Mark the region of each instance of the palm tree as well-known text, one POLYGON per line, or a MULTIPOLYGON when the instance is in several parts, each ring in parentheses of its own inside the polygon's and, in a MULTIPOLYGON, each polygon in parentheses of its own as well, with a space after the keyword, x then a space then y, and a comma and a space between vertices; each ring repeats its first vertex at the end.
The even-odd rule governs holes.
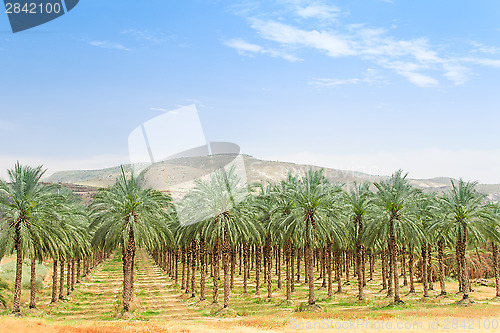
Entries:
POLYGON ((338 214, 334 209, 335 198, 332 194, 332 188, 322 171, 309 169, 299 181, 298 184, 290 189, 289 195, 293 203, 292 209, 287 218, 283 219, 280 225, 287 235, 292 235, 297 238, 301 237, 305 239, 305 246, 306 272, 309 292, 308 299, 309 306, 315 305, 313 262, 313 249, 317 243, 321 243, 325 244, 327 239, 331 241, 341 243, 343 238, 343 231, 338 214))
POLYGON ((475 246, 480 243, 484 243, 488 234, 493 234, 495 229, 494 217, 490 208, 483 204, 484 196, 476 191, 477 182, 466 182, 460 179, 457 184, 452 180, 452 189, 439 198, 439 212, 443 219, 437 225, 445 230, 454 234, 456 238, 455 246, 456 250, 460 284, 463 295, 462 301, 467 301, 469 297, 469 282, 468 271, 466 263, 466 248, 469 242, 475 246))
POLYGON ((105 250, 112 250, 120 246, 123 252, 123 270, 124 274, 123 289, 123 311, 129 311, 133 293, 134 274, 133 270, 136 250, 137 246, 148 248, 160 240, 159 235, 173 239, 167 223, 168 216, 167 211, 170 207, 171 201, 169 196, 158 191, 150 189, 144 189, 140 187, 133 174, 127 179, 122 166, 122 174, 114 186, 99 191, 91 205, 91 228, 95 230, 93 244, 105 250))
POLYGON ((286 278, 286 298, 289 302, 291 298, 293 280, 293 276, 292 272, 293 268, 292 257, 292 246, 298 242, 294 239, 293 235, 285 233, 283 229, 280 226, 281 222, 289 218, 293 208, 294 202, 290 194, 294 187, 298 186, 298 178, 289 173, 286 179, 280 183, 269 188, 270 192, 267 199, 264 200, 269 206, 271 224, 270 222, 270 227, 275 238, 281 240, 281 244, 284 246, 284 250, 286 271, 285 280, 286 278))
POLYGON ((221 168, 212 173, 207 181, 196 180, 195 185, 182 200, 183 216, 190 216, 191 221, 186 221, 188 225, 192 223, 197 223, 196 228, 206 245, 213 253, 212 257, 214 269, 214 283, 213 304, 218 303, 219 251, 222 252, 222 256, 224 276, 224 308, 229 308, 230 278, 229 268, 230 254, 230 248, 236 245, 239 239, 253 237, 258 237, 258 230, 255 223, 243 217, 240 209, 247 196, 247 188, 241 181, 236 172, 235 168, 231 167, 227 170, 221 168))
POLYGON ((0 258, 7 251, 16 251, 16 270, 13 313, 20 313, 21 284, 23 259, 26 254, 36 257, 34 243, 40 237, 51 237, 51 223, 60 220, 57 207, 61 201, 54 187, 43 184, 41 179, 45 172, 41 165, 35 168, 27 166, 21 166, 18 161, 13 169, 8 170, 9 183, 0 180, 0 212, 4 214, 0 228, 0 258))
MULTIPOLYGON (((416 211, 417 218, 420 224, 420 228, 424 231, 424 235, 420 239, 422 262, 422 271, 423 297, 429 297, 429 282, 431 278, 431 270, 429 257, 431 256, 431 251, 429 251, 430 243, 433 242, 433 233, 431 229, 432 222, 436 219, 434 205, 435 199, 435 195, 431 193, 421 194, 418 199, 418 202, 415 209, 416 211)), ((411 238, 415 238, 412 234, 411 238)))
POLYGON ((394 303, 398 304, 403 302, 400 297, 399 279, 397 259, 397 254, 398 238, 401 239, 403 234, 418 232, 418 227, 416 226, 412 207, 418 191, 411 186, 406 178, 408 174, 402 175, 402 170, 398 170, 388 179, 384 181, 374 183, 378 190, 375 201, 378 205, 381 211, 381 215, 379 221, 383 224, 384 234, 387 240, 389 250, 391 278, 394 284, 394 303))
MULTIPOLYGON (((491 242, 492 253, 493 265, 493 269, 495 278, 496 290, 496 297, 500 299, 500 266, 498 254, 498 245, 500 244, 499 239, 499 233, 500 231, 498 227, 492 230, 494 233, 489 237, 491 242)), ((491 206, 492 212, 496 219, 496 224, 500 223, 500 207, 498 203, 491 206)))
POLYGON ((369 188, 370 184, 365 182, 365 183, 358 185, 354 182, 354 189, 344 195, 345 207, 348 211, 348 220, 353 224, 354 228, 356 264, 358 281, 358 300, 363 300, 364 297, 363 292, 364 280, 363 282, 362 263, 362 253, 363 251, 362 236, 364 225, 370 211, 373 210, 374 202, 374 198, 372 193, 369 188))
POLYGON ((434 206, 433 212, 434 218, 430 223, 427 230, 434 240, 437 246, 437 257, 439 274, 440 290, 440 296, 446 296, 447 294, 445 282, 445 249, 452 247, 453 241, 453 233, 443 227, 443 222, 446 218, 446 215, 443 215, 443 209, 441 209, 440 204, 438 198, 434 198, 434 206))

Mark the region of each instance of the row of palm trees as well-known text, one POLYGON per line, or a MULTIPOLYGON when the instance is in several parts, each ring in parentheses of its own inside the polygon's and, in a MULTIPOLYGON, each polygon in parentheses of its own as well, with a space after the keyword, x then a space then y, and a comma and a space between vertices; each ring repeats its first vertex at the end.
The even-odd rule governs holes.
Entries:
POLYGON ((23 262, 25 258, 31 260, 30 271, 30 297, 29 308, 36 308, 37 283, 36 278, 36 263, 49 258, 53 260, 53 272, 52 303, 56 303, 58 299, 62 299, 74 289, 75 281, 79 282, 81 275, 86 275, 103 257, 103 252, 95 249, 91 243, 92 238, 89 229, 89 219, 87 211, 71 191, 55 185, 47 184, 41 181, 45 171, 41 166, 34 168, 17 163, 12 170, 8 170, 9 182, 0 180, 0 258, 8 254, 16 254, 16 267, 14 289, 13 313, 19 313, 20 309, 23 262), (63 273, 67 265, 67 276, 63 273), (66 279, 67 290, 64 289, 66 279))
MULTIPOLYGON (((339 184, 331 184, 320 170, 309 169, 304 175, 289 175, 281 183, 248 187, 240 181, 234 168, 216 170, 207 180, 197 180, 193 188, 180 203, 174 204, 169 194, 143 187, 134 175, 127 177, 123 171, 115 185, 99 190, 89 207, 84 207, 70 191, 42 182, 43 168, 22 167, 19 163, 9 173, 9 182, 0 182, 0 256, 15 252, 17 260, 13 312, 19 312, 23 258, 31 258, 33 269, 35 261, 51 258, 54 266, 52 302, 63 296, 65 263, 68 271, 67 280, 68 293, 79 278, 81 264, 85 273, 115 250, 121 249, 123 264, 123 309, 129 312, 134 292, 134 266, 137 248, 145 248, 162 268, 188 293, 205 301, 207 280, 213 279, 212 303, 219 303, 219 281, 222 263, 223 306, 228 308, 236 270, 242 274, 244 292, 248 292, 248 281, 253 270, 255 281, 255 293, 265 286, 268 298, 273 297, 273 283, 282 288, 281 265, 285 266, 286 299, 290 301, 303 267, 304 278, 308 285, 308 305, 315 306, 315 267, 329 296, 333 295, 333 283, 337 281, 337 293, 342 291, 341 279, 344 273, 348 275, 352 265, 358 281, 358 299, 364 299, 367 265, 372 279, 376 256, 380 257, 383 287, 396 303, 401 303, 400 286, 400 264, 405 283, 407 270, 409 274, 410 291, 414 291, 415 268, 417 260, 425 297, 435 274, 430 254, 437 244, 438 272, 442 295, 446 294, 444 273, 454 267, 464 301, 468 300, 470 287, 468 249, 491 246, 497 287, 497 296, 500 296, 498 258, 500 208, 486 202, 485 197, 476 190, 477 183, 460 181, 453 183, 450 191, 440 194, 425 193, 411 186, 406 175, 399 170, 386 180, 373 183, 356 184, 350 190, 339 184), (444 257, 444 250, 454 248, 456 261, 451 262, 444 257), (176 216, 180 209, 185 218, 181 223, 176 216), (57 270, 59 265, 60 278, 58 287, 57 270), (275 272, 273 282, 273 261, 275 272)), ((31 307, 35 306, 36 285, 32 272, 31 307)))
MULTIPOLYGON (((200 273, 200 300, 205 300, 205 290, 207 263, 211 265, 210 275, 213 279, 213 303, 218 303, 220 258, 222 262, 224 288, 224 307, 228 307, 230 291, 234 284, 234 271, 238 254, 243 267, 244 291, 246 293, 249 274, 249 259, 255 260, 256 295, 260 287, 260 271, 264 272, 263 280, 267 287, 268 298, 273 297, 272 264, 275 258, 277 287, 281 287, 281 263, 286 267, 286 297, 290 301, 293 288, 293 261, 299 262, 304 256, 305 278, 309 288, 308 305, 316 305, 314 267, 319 266, 319 272, 329 296, 333 294, 333 266, 335 266, 335 279, 341 292, 342 258, 353 252, 355 273, 358 280, 358 300, 364 299, 365 277, 365 263, 369 258, 372 277, 375 254, 381 254, 383 285, 395 303, 402 303, 400 292, 400 261, 406 285, 406 268, 410 275, 410 292, 414 292, 414 258, 419 257, 420 278, 423 283, 424 298, 429 296, 429 288, 433 281, 434 271, 430 254, 437 243, 437 252, 441 295, 446 295, 444 249, 456 248, 456 262, 455 273, 464 302, 468 302, 470 283, 466 250, 492 245, 495 278, 498 283, 498 251, 496 247, 500 240, 498 206, 489 204, 476 189, 477 183, 460 181, 452 183, 452 189, 440 195, 423 192, 411 186, 406 176, 400 170, 386 180, 374 183, 355 184, 352 189, 345 191, 337 184, 330 184, 321 170, 309 170, 302 176, 289 176, 281 183, 253 189, 253 194, 242 200, 238 198, 246 193, 234 170, 219 169, 208 181, 198 181, 182 202, 183 216, 191 216, 194 223, 177 224, 173 221, 168 233, 174 235, 174 242, 149 248, 155 259, 177 282, 177 268, 179 259, 182 266, 182 287, 195 296, 195 269, 200 273), (249 247, 254 247, 253 258, 249 257, 249 247), (405 262, 408 254, 410 262, 405 262)), ((500 290, 497 282, 497 296, 500 296, 500 290)))

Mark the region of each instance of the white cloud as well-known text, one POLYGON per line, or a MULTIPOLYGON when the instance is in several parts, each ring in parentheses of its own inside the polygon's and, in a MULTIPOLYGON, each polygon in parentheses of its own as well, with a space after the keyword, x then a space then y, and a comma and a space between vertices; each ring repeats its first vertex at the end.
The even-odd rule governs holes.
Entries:
POLYGON ((255 53, 261 53, 264 49, 262 46, 250 43, 242 39, 232 39, 225 42, 226 45, 237 50, 240 54, 255 53))
POLYGON ((345 79, 340 79, 320 78, 313 78, 311 82, 308 84, 318 87, 329 87, 333 86, 350 85, 358 84, 358 83, 362 82, 361 80, 357 78, 345 79))
POLYGON ((409 71, 399 71, 398 73, 405 77, 411 82, 416 85, 416 86, 425 88, 426 87, 434 87, 439 85, 439 81, 429 76, 420 73, 409 71))
POLYGON ((336 57, 346 56, 355 54, 355 51, 350 47, 349 42, 342 37, 332 32, 321 30, 323 31, 311 30, 304 30, 282 23, 270 20, 261 20, 257 19, 253 21, 252 26, 263 38, 286 45, 298 47, 307 47, 317 49, 326 52, 329 56, 336 57))
POLYGON ((161 108, 151 107, 150 110, 157 111, 166 112, 168 112, 171 111, 164 108, 161 108))
POLYGON ((389 175, 398 169, 402 169, 408 173, 410 178, 427 178, 442 177, 463 178, 467 180, 477 180, 483 183, 500 183, 500 177, 498 170, 500 163, 500 150, 488 150, 478 151, 460 150, 426 149, 424 150, 406 151, 398 153, 390 153, 386 152, 358 154, 324 154, 305 152, 287 155, 276 155, 263 157, 264 159, 286 161, 297 163, 314 165, 344 170, 358 171, 373 175, 389 175))
POLYGON ((397 74, 401 75, 417 86, 420 87, 433 87, 438 85, 439 83, 437 80, 427 75, 418 72, 423 66, 417 63, 405 62, 396 61, 394 62, 386 62, 385 67, 393 69, 397 74))
MULTIPOLYGON (((442 81, 457 85, 464 84, 472 71, 465 64, 472 63, 495 67, 500 67, 500 60, 471 58, 467 60, 451 53, 445 53, 445 47, 432 45, 427 38, 419 37, 405 40, 395 37, 389 33, 397 27, 393 26, 389 29, 368 26, 364 23, 344 24, 339 20, 346 13, 322 1, 306 0, 277 0, 281 5, 285 4, 285 12, 278 10, 257 13, 259 5, 254 3, 250 10, 238 13, 245 17, 258 35, 268 43, 275 43, 265 47, 257 43, 250 43, 238 38, 231 40, 225 44, 237 50, 240 54, 253 56, 262 54, 294 61, 298 57, 294 55, 302 49, 316 50, 334 58, 345 57, 354 57, 371 62, 402 76, 417 87, 435 87, 440 85, 442 81), (288 19, 284 13, 291 13, 301 18, 308 19, 306 23, 300 20, 288 19), (414 69, 400 68, 401 64, 412 64, 414 69), (328 26, 323 25, 327 16, 331 21, 328 26), (314 25, 311 29, 311 21, 314 25)), ((356 79, 336 80, 332 79, 328 82, 318 79, 316 83, 333 85, 348 84, 356 84, 356 79)), ((474 47, 482 52, 492 53, 500 50, 477 43, 472 43, 474 47)))
POLYGON ((497 68, 500 68, 500 59, 479 58, 465 58, 462 60, 469 62, 485 66, 497 68))
POLYGON ((316 18, 322 20, 333 21, 338 17, 340 12, 339 8, 334 6, 315 2, 317 3, 313 3, 304 5, 297 5, 296 9, 297 15, 303 18, 307 19, 316 18))
POLYGON ((485 45, 481 43, 474 41, 470 42, 470 44, 474 47, 473 52, 479 53, 492 54, 500 54, 500 48, 498 47, 491 46, 485 45))
POLYGON ((106 41, 90 41, 89 43, 90 45, 106 49, 113 49, 117 50, 130 51, 130 49, 121 44, 116 42, 106 41))
POLYGON ((301 59, 295 56, 289 54, 283 51, 265 47, 255 44, 250 43, 242 39, 232 39, 225 42, 225 45, 234 49, 237 50, 240 55, 253 56, 256 54, 266 54, 272 57, 285 59, 286 60, 292 62, 300 61, 301 59))
POLYGON ((310 85, 321 88, 322 87, 333 87, 345 85, 353 85, 361 83, 385 82, 385 78, 378 76, 377 71, 373 69, 367 69, 363 74, 363 76, 359 78, 340 79, 330 78, 313 78, 309 83, 310 85))
POLYGON ((446 77, 456 85, 459 85, 465 83, 468 79, 467 73, 470 72, 470 69, 464 66, 457 64, 449 63, 442 64, 445 71, 444 76, 446 77))

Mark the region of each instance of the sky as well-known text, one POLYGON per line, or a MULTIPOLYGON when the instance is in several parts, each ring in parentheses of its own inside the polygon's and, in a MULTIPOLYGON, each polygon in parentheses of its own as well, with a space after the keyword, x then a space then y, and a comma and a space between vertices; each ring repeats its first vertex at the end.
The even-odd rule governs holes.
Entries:
POLYGON ((83 0, 72 11, 53 21, 26 31, 13 34, 3 7, 0 16, 0 178, 19 160, 22 164, 43 165, 51 172, 70 169, 95 169, 129 162, 128 137, 135 128, 167 111, 194 104, 198 110, 205 137, 209 141, 225 141, 239 144, 243 153, 264 159, 287 161, 385 175, 401 168, 413 178, 447 176, 500 184, 500 146, 498 138, 500 94, 500 2, 492 0, 476 1, 458 1, 346 0, 342 1, 296 0, 237 1, 83 0))

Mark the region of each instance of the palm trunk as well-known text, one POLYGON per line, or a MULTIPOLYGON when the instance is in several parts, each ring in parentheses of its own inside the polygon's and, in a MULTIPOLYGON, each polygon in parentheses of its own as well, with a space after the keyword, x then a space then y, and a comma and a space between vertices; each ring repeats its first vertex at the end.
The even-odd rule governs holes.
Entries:
POLYGON ((406 248, 407 247, 403 246, 401 255, 402 259, 402 268, 403 282, 403 286, 407 286, 408 284, 406 270, 406 248))
MULTIPOLYGON (((130 300, 132 300, 134 293, 134 286, 135 268, 135 258, 136 254, 135 239, 134 240, 134 245, 132 248, 132 262, 131 266, 130 283, 131 287, 130 300)), ((102 260, 101 261, 102 263, 102 260)))
MULTIPOLYGON (((248 290, 248 271, 248 264, 249 247, 248 243, 245 242, 241 251, 242 252, 243 260, 243 293, 247 294, 248 290)), ((240 266, 240 270, 241 272, 241 268, 240 266)))
MULTIPOLYGON (((305 248, 307 265, 307 269, 308 287, 309 291, 308 296, 308 303, 309 305, 313 305, 315 304, 314 281, 314 275, 313 271, 314 267, 313 260, 313 250, 310 241, 309 236, 307 230, 306 233, 306 244, 305 248)), ((308 229, 306 226, 306 230, 308 229)))
POLYGON ((295 290, 294 276, 295 276, 294 272, 295 264, 294 260, 295 258, 295 247, 292 242, 291 247, 290 253, 291 259, 290 257, 291 281, 291 292, 294 292, 295 290))
POLYGON ((32 309, 36 308, 36 294, 37 290, 36 283, 36 261, 33 257, 31 260, 30 281, 30 299, 29 308, 32 309))
POLYGON ((297 273, 296 282, 299 283, 300 283, 300 265, 302 253, 302 249, 299 248, 297 251, 297 273))
POLYGON ((492 249, 493 269, 495 278, 496 290, 496 298, 500 297, 500 275, 498 257, 498 248, 496 244, 492 242, 491 247, 492 245, 492 249))
MULTIPOLYGON (((174 282, 177 286, 178 282, 178 263, 179 259, 178 250, 176 247, 174 255, 174 282)), ((205 264, 206 266, 206 261, 205 264)))
POLYGON ((397 253, 397 245, 394 233, 394 227, 391 220, 390 230, 389 228, 390 238, 390 244, 391 242, 390 252, 392 264, 392 272, 393 276, 392 277, 394 281, 394 303, 397 304, 403 303, 403 302, 400 298, 400 293, 399 276, 398 272, 397 253))
POLYGON ((333 289, 332 268, 332 244, 330 240, 327 241, 326 254, 326 266, 328 276, 328 280, 327 293, 328 297, 332 297, 333 295, 333 289))
POLYGON ((52 284, 52 294, 51 303, 56 303, 58 299, 57 294, 57 281, 58 283, 57 275, 58 263, 57 259, 54 259, 53 262, 52 284))
POLYGON ((13 311, 14 314, 20 313, 20 300, 21 294, 22 272, 23 256, 21 247, 20 234, 20 226, 18 221, 16 228, 15 244, 16 254, 16 267, 15 288, 14 292, 13 311))
POLYGON ((192 250, 191 259, 191 297, 195 297, 195 283, 196 263, 196 247, 197 249, 196 241, 193 241, 192 245, 191 246, 192 250))
POLYGON ((81 260, 79 257, 77 260, 77 269, 76 282, 77 284, 80 283, 81 271, 81 260))
POLYGON ((408 265, 410 284, 410 289, 409 293, 415 293, 414 280, 414 270, 413 272, 414 264, 414 258, 413 251, 410 251, 409 256, 409 261, 408 265))
POLYGON ((461 256, 461 239, 462 238, 458 237, 456 242, 455 251, 455 257, 457 268, 456 273, 456 277, 459 282, 459 293, 464 291, 463 290, 463 286, 462 273, 462 268, 461 263, 462 265, 461 256))
POLYGON ((465 300, 469 298, 469 293, 470 289, 467 268, 466 258, 465 253, 466 255, 467 234, 467 230, 468 229, 464 228, 463 233, 463 237, 461 241, 461 262, 463 287, 463 300, 465 300))
POLYGON ((181 252, 182 269, 181 286, 181 290, 185 289, 185 285, 186 277, 185 273, 186 263, 186 251, 184 247, 182 247, 181 252))
POLYGON ((224 308, 228 308, 229 306, 230 281, 229 263, 230 259, 230 251, 229 240, 226 238, 223 245, 222 252, 223 265, 224 275, 224 308))
POLYGON ((392 297, 393 295, 393 269, 391 251, 389 246, 386 250, 386 257, 388 260, 387 266, 388 268, 388 284, 387 295, 388 297, 392 297))
POLYGON ((204 239, 200 237, 200 289, 200 301, 204 301, 206 298, 205 292, 206 276, 206 267, 205 269, 206 262, 205 258, 206 252, 204 239))
POLYGON ((71 260, 70 258, 67 262, 67 281, 66 285, 67 293, 68 297, 70 295, 71 285, 71 260))
POLYGON ((276 257, 276 262, 277 280, 277 288, 280 289, 282 288, 281 273, 281 247, 279 246, 277 246, 276 257))
POLYGON ((133 280, 134 251, 135 251, 135 239, 133 227, 131 225, 129 232, 129 238, 127 246, 125 250, 126 252, 126 261, 124 264, 124 273, 125 271, 123 286, 123 310, 127 312, 130 311, 130 305, 133 295, 133 288, 132 284, 133 280))
POLYGON ((265 247, 266 265, 267 263, 266 272, 267 292, 267 297, 268 299, 272 298, 272 281, 271 277, 272 271, 272 260, 271 253, 272 249, 271 244, 271 239, 269 233, 266 239, 265 247))
POLYGON ((240 260, 238 262, 240 263, 238 267, 239 273, 238 271, 238 275, 241 275, 241 271, 243 267, 243 245, 242 245, 238 247, 238 255, 240 260))
POLYGON ((291 280, 293 279, 293 275, 291 273, 291 241, 287 240, 285 244, 285 251, 284 249, 285 255, 286 275, 286 298, 287 300, 291 300, 291 280))
POLYGON ((71 265, 71 291, 75 290, 74 289, 75 281, 75 273, 76 273, 75 269, 76 265, 76 261, 75 258, 72 258, 71 265))
POLYGON ((59 299, 64 299, 64 272, 65 262, 66 261, 62 260, 60 262, 60 276, 59 295, 59 299))
POLYGON ((373 280, 373 276, 375 263, 375 255, 372 249, 369 249, 369 261, 370 259, 369 268, 369 281, 371 281, 373 280))
POLYGON ((386 251, 384 248, 381 253, 381 259, 382 277, 382 289, 381 291, 387 290, 388 286, 387 281, 387 268, 386 251))
POLYGON ((255 247, 255 269, 256 289, 256 295, 259 295, 260 293, 260 280, 261 262, 262 258, 261 257, 261 246, 257 245, 255 247))
POLYGON ((230 251, 231 257, 231 265, 230 272, 231 270, 230 281, 230 288, 231 290, 234 289, 234 279, 235 275, 236 259, 236 247, 231 247, 230 251))
POLYGON ((434 290, 433 285, 433 274, 432 255, 432 247, 430 243, 428 245, 427 255, 428 253, 428 276, 429 290, 434 290))
POLYGON ((190 273, 190 268, 192 263, 193 255, 192 248, 189 244, 186 249, 186 274, 185 294, 187 294, 189 293, 190 279, 191 274, 190 273))
POLYGON ((446 290, 444 276, 445 278, 444 263, 444 245, 442 240, 439 240, 437 244, 438 246, 438 255, 439 275, 440 287, 441 291, 440 295, 444 297, 447 293, 446 290))
POLYGON ((424 244, 421 246, 422 260, 422 278, 424 297, 429 297, 428 290, 428 283, 427 274, 428 276, 427 269, 427 246, 428 245, 424 244))
POLYGON ((218 304, 219 293, 218 289, 219 275, 219 261, 218 246, 219 241, 218 238, 215 242, 212 252, 212 257, 213 279, 213 299, 212 303, 214 304, 218 304))
POLYGON ((361 220, 355 221, 356 223, 356 228, 357 232, 356 239, 356 249, 355 247, 356 254, 355 252, 356 259, 355 257, 356 263, 356 270, 358 285, 358 297, 357 295, 358 300, 363 300, 364 296, 363 291, 363 283, 362 270, 361 272, 362 266, 361 259, 362 250, 362 246, 360 238, 361 236, 362 228, 362 224, 361 220))
POLYGON ((363 287, 366 287, 366 269, 365 265, 366 257, 366 253, 364 247, 362 247, 361 256, 361 262, 362 268, 361 266, 362 275, 363 287))
POLYGON ((336 269, 335 271, 337 284, 337 293, 342 293, 342 282, 341 284, 342 271, 341 258, 343 254, 341 250, 337 250, 336 253, 335 257, 336 269))
POLYGON ((326 267, 326 247, 324 247, 319 250, 321 258, 321 271, 322 283, 321 288, 326 290, 327 286, 326 267))
POLYGON ((350 285, 350 263, 349 252, 347 251, 344 252, 346 253, 342 253, 341 261, 342 260, 344 260, 345 271, 346 275, 346 280, 345 284, 348 285, 350 285), (345 254, 345 259, 344 257, 345 254))

